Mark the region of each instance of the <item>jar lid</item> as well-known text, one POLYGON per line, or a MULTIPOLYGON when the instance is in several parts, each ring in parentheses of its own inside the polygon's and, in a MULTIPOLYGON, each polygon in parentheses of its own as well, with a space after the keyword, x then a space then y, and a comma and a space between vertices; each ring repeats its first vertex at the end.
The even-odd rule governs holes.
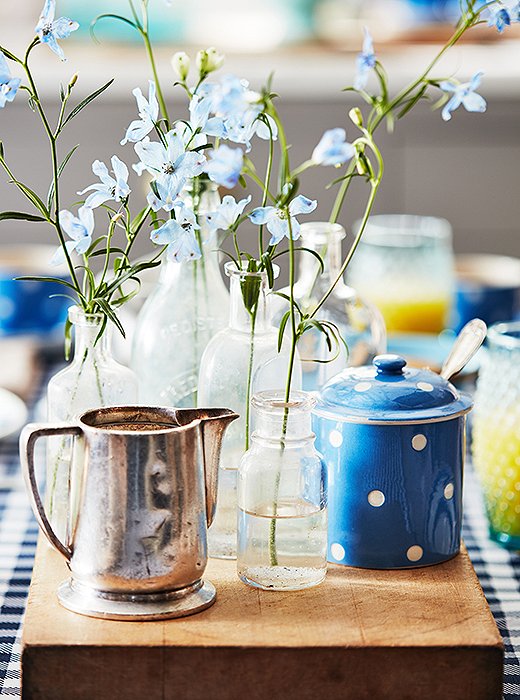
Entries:
POLYGON ((453 385, 439 375, 428 369, 407 368, 405 359, 398 355, 387 354, 377 356, 371 366, 346 369, 328 382, 318 395, 314 413, 324 417, 344 421, 363 423, 408 423, 443 420, 468 412, 472 406, 472 400, 468 395, 458 392, 453 385))

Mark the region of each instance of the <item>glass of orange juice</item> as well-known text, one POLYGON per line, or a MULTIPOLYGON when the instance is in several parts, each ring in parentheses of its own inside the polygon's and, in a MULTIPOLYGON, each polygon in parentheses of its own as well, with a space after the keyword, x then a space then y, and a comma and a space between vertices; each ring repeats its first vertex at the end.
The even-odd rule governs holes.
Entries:
POLYGON ((481 483, 492 539, 509 549, 520 551, 520 322, 498 323, 489 329, 485 351, 479 372, 473 417, 472 445, 473 463, 481 483))
MULTIPOLYGON (((415 332, 438 333, 448 326, 454 287, 454 263, 451 225, 444 219, 433 217, 406 215, 377 215, 370 218, 360 243, 347 272, 348 282, 362 296, 368 299, 378 306, 384 318, 389 332, 415 332)), ((359 222, 354 226, 357 232, 359 222)))

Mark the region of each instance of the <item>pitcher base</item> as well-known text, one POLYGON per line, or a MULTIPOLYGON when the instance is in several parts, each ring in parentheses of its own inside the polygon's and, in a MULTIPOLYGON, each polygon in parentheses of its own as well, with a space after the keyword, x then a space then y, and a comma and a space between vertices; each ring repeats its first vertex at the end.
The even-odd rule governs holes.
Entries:
POLYGON ((68 579, 60 584, 57 591, 58 600, 63 607, 77 614, 110 620, 131 621, 149 621, 176 618, 192 615, 202 611, 212 605, 216 598, 216 589, 210 581, 200 581, 189 587, 161 594, 141 594, 137 595, 121 594, 108 594, 78 583, 72 579, 68 579))

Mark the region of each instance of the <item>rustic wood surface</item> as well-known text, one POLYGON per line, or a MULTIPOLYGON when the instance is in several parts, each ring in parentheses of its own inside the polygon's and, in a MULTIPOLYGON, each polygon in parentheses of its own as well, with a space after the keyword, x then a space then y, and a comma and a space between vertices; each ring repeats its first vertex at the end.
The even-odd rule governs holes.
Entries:
POLYGON ((24 700, 100 700, 120 698, 127 700, 248 700, 309 699, 398 700, 492 700, 501 697, 503 644, 466 552, 442 565, 419 569, 383 572, 331 566, 326 582, 316 589, 295 593, 264 592, 247 587, 236 578, 234 562, 211 560, 205 576, 217 586, 218 596, 215 606, 193 617, 161 622, 111 622, 77 615, 60 608, 54 590, 68 573, 60 556, 40 542, 29 598, 23 634, 22 676, 24 700))

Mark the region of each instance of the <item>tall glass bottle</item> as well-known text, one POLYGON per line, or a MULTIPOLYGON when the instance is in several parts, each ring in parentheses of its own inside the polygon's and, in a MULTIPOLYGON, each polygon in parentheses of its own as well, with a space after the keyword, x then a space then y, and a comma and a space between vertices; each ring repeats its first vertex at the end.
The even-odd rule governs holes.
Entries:
MULTIPOLYGON (((137 377, 131 370, 115 361, 111 353, 111 326, 107 326, 102 336, 97 340, 103 319, 102 315, 85 313, 79 306, 69 308, 69 319, 74 329, 74 356, 70 363, 49 380, 47 392, 47 414, 49 422, 69 422, 91 408, 138 403, 137 377)), ((67 436, 47 438, 47 483, 46 492, 47 512, 54 530, 62 542, 67 541, 67 517, 70 496, 69 489, 73 465, 72 438, 67 436)))
POLYGON ((289 403, 285 403, 285 392, 263 392, 252 397, 256 420, 251 447, 241 461, 238 479, 238 575, 246 584, 268 590, 298 590, 318 585, 326 576, 327 524, 325 463, 314 447, 315 438, 311 426, 311 412, 315 402, 311 396, 303 392, 292 392, 289 403))
MULTIPOLYGON (((303 371, 303 389, 310 391, 318 390, 327 380, 346 367, 370 364, 375 356, 386 351, 386 330, 383 318, 376 307, 359 296, 356 291, 340 279, 331 295, 327 299, 317 317, 335 323, 348 347, 348 353, 343 345, 329 349, 324 335, 317 331, 308 332, 303 336, 299 346, 303 371)), ((326 222, 308 222, 301 225, 301 246, 320 254, 325 267, 321 274, 319 262, 312 254, 305 251, 301 251, 299 276, 295 284, 295 297, 301 307, 311 311, 338 276, 342 260, 341 244, 346 235, 343 226, 326 222)))
MULTIPOLYGON (((236 487, 237 471, 242 455, 249 447, 252 429, 251 420, 251 398, 257 391, 283 389, 286 385, 289 360, 289 348, 284 346, 278 353, 278 329, 272 325, 272 297, 269 293, 267 274, 263 272, 249 272, 230 262, 225 265, 226 274, 230 277, 230 303, 229 326, 217 334, 209 343, 203 355, 200 370, 198 398, 200 406, 216 407, 225 406, 241 415, 229 428, 224 437, 221 456, 216 517, 208 532, 209 556, 221 558, 236 558, 236 487), (258 294, 256 303, 252 305, 249 294, 253 288, 258 294)), ((293 378, 293 387, 301 388, 301 368, 297 358, 293 378)))
POLYGON ((219 268, 218 244, 215 235, 208 240, 208 230, 205 221, 205 214, 216 209, 220 202, 217 186, 207 181, 202 181, 200 192, 193 194, 185 193, 184 201, 194 207, 200 227, 202 257, 198 260, 182 263, 163 261, 159 280, 157 285, 148 298, 139 314, 132 349, 132 366, 138 377, 141 402, 146 404, 182 407, 195 407, 197 403, 197 389, 200 361, 205 347, 214 334, 226 325, 229 305, 229 295, 219 268))

